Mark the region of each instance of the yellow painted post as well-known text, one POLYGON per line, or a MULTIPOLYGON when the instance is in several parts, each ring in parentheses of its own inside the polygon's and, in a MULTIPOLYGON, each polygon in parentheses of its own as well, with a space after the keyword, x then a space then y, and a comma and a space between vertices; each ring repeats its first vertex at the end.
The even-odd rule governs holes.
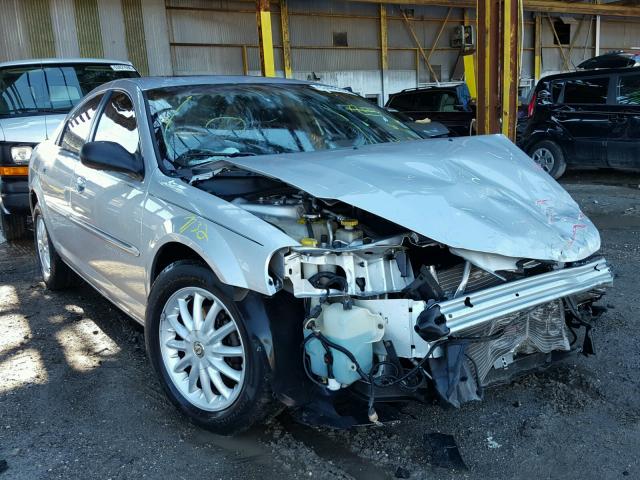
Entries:
POLYGON ((388 41, 387 18, 387 10, 385 4, 380 4, 380 58, 381 80, 382 103, 385 104, 386 84, 386 74, 388 67, 388 41))
POLYGON ((542 18, 539 14, 535 14, 535 23, 534 46, 534 75, 536 83, 541 77, 542 63, 542 50, 541 46, 542 42, 542 36, 541 32, 542 26, 542 18))
MULTIPOLYGON (((468 87, 471 97, 474 101, 477 97, 477 87, 476 83, 475 62, 475 53, 471 54, 463 55, 463 61, 465 76, 465 81, 468 87)), ((464 13, 464 25, 469 25, 470 21, 469 22, 468 12, 465 8, 464 13)))
POLYGON ((275 77, 275 62, 273 48, 272 32, 271 19, 269 7, 269 0, 256 0, 257 25, 258 29, 261 70, 263 76, 268 77, 275 77))
POLYGON ((292 78, 292 73, 291 50, 290 44, 289 29, 288 0, 280 0, 280 15, 283 50, 283 59, 284 73, 286 78, 292 78))
POLYGON ((515 136, 517 111, 517 97, 519 80, 518 63, 519 52, 518 51, 518 43, 519 9, 517 0, 504 0, 502 16, 503 20, 502 31, 503 35, 502 48, 503 46, 502 57, 502 121, 501 130, 503 134, 513 140, 515 140, 515 136))

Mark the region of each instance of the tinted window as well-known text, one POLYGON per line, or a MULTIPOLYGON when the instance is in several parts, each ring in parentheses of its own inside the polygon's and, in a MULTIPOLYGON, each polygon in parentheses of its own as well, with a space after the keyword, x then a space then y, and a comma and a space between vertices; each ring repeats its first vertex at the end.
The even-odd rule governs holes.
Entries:
POLYGON ((551 89, 551 93, 552 97, 551 100, 553 103, 557 103, 561 94, 564 83, 565 82, 557 80, 552 82, 551 89))
POLYGON ((618 104, 627 105, 640 105, 640 74, 635 74, 633 75, 628 75, 620 76, 618 83, 616 97, 618 104))
POLYGON ((564 96, 564 104, 606 104, 607 98, 609 78, 592 78, 590 79, 568 79, 565 81, 564 96))
POLYGON ((420 95, 419 102, 420 109, 423 110, 437 112, 453 112, 457 103, 457 97, 454 92, 442 91, 436 91, 432 92, 424 92, 420 95))
POLYGON ((403 110, 415 110, 417 107, 417 98, 416 94, 402 94, 394 97, 391 101, 389 105, 392 108, 403 110))
POLYGON ((9 67, 0 70, 0 116, 39 113, 68 113, 87 94, 101 84, 120 78, 138 77, 139 75, 132 67, 125 65, 91 64, 62 64, 60 65, 36 65, 9 67))
POLYGON ((98 95, 88 100, 73 116, 66 125, 64 131, 60 144, 63 149, 73 153, 78 154, 82 146, 85 142, 89 134, 92 120, 95 114, 103 95, 98 95))
POLYGON ((119 144, 132 154, 138 150, 139 138, 135 114, 132 102, 128 96, 121 92, 114 92, 107 102, 104 110, 99 119, 94 139, 96 141, 111 141, 119 144))

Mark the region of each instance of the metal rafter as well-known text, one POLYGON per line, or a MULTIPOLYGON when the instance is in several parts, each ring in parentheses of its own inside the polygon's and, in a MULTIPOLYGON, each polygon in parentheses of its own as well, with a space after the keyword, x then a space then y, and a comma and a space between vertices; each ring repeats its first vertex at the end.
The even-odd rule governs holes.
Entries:
MULTIPOLYGON (((602 4, 566 2, 554 0, 525 0, 524 5, 524 9, 528 11, 550 13, 565 13, 597 15, 628 17, 640 17, 640 7, 614 4, 602 4)), ((383 3, 391 5, 443 6, 447 7, 476 8, 476 2, 472 0, 388 0, 383 3)), ((380 3, 380 0, 348 0, 363 3, 380 3)))
POLYGON ((404 21, 422 57, 434 78, 436 82, 440 81, 430 62, 431 57, 435 50, 439 42, 441 36, 446 26, 453 8, 449 8, 446 17, 443 21, 437 34, 433 44, 428 54, 425 54, 424 50, 410 20, 402 9, 401 11, 404 21))

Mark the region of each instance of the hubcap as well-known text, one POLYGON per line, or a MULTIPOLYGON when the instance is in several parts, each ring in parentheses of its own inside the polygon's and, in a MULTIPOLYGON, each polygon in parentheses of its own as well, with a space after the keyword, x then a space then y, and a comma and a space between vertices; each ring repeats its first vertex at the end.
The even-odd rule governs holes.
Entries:
POLYGON ((50 274, 51 263, 48 236, 44 221, 41 215, 39 215, 36 224, 36 237, 38 253, 42 272, 44 277, 48 277, 50 274))
POLYGON ((539 165, 549 174, 552 170, 555 163, 555 159, 552 153, 549 149, 545 148, 537 148, 532 154, 532 159, 539 165))
POLYGON ((208 411, 221 411, 232 405, 239 395, 244 381, 245 365, 245 351, 236 321, 220 300, 211 293, 203 289, 195 287, 188 287, 177 291, 169 298, 163 310, 160 323, 160 344, 163 363, 173 384, 190 403, 198 408, 208 411))

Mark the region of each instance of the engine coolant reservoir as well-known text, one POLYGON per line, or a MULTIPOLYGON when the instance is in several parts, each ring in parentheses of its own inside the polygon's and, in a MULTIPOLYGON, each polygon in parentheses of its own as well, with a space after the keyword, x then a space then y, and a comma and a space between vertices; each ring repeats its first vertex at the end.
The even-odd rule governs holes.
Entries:
POLYGON ((339 228, 336 232, 335 239, 345 243, 349 245, 355 241, 363 238, 363 231, 357 228, 358 221, 354 219, 344 219, 340 221, 342 228, 339 228))
MULTIPOLYGON (((373 348, 372 344, 381 340, 384 334, 385 323, 381 315, 372 313, 366 308, 354 306, 346 311, 341 303, 335 303, 324 306, 322 312, 315 321, 316 330, 332 342, 339 345, 352 353, 365 374, 369 374, 373 364, 373 348)), ((354 364, 344 353, 331 348, 333 359, 333 379, 329 379, 329 388, 337 390, 341 386, 347 386, 361 378, 354 364)), ((320 377, 328 378, 328 370, 325 360, 325 350, 319 339, 313 339, 306 343, 306 353, 310 356, 312 372, 320 377)), ((311 330, 305 329, 304 333, 305 337, 311 334, 311 330)))

